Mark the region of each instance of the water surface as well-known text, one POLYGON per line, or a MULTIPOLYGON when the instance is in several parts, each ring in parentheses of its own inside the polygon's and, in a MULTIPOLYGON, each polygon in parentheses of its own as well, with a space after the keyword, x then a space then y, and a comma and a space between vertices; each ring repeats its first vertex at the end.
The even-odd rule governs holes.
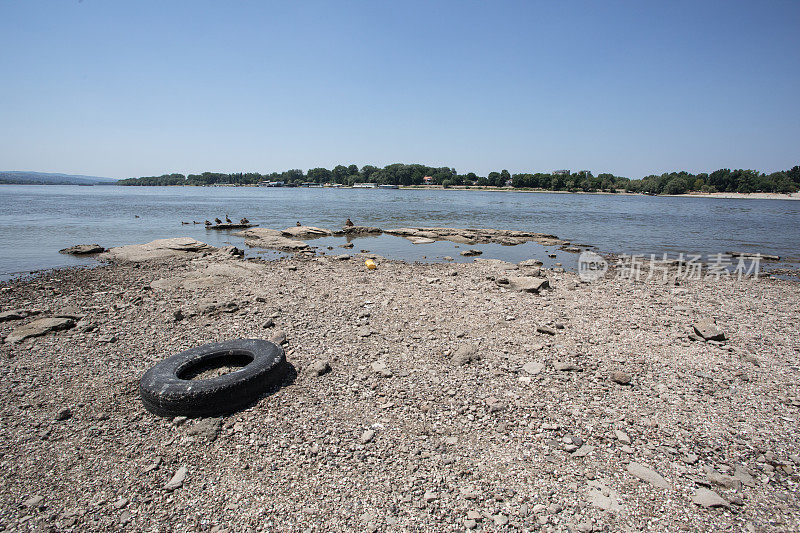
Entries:
MULTIPOLYGON (((106 247, 185 235, 215 245, 234 244, 242 247, 244 240, 227 233, 206 230, 202 225, 181 225, 181 221, 202 221, 228 215, 235 220, 245 217, 261 226, 280 229, 300 223, 333 229, 341 227, 348 217, 357 224, 387 228, 403 226, 435 226, 513 229, 549 233, 577 243, 591 245, 604 252, 637 254, 718 253, 730 251, 756 252, 787 257, 796 267, 800 260, 800 201, 507 192, 493 191, 219 187, 24 186, 0 185, 0 279, 39 269, 92 263, 89 259, 58 255, 57 250, 78 243, 97 243, 106 247)), ((355 250, 366 249, 387 257, 416 261, 442 260, 445 255, 463 261, 455 244, 413 245, 401 238, 385 236, 354 240, 355 250)), ((542 258, 549 264, 574 262, 575 255, 531 244, 519 246, 479 245, 485 256, 517 261, 533 257, 542 258), (557 259, 547 258, 547 252, 558 252, 557 259)), ((336 248, 343 238, 310 242, 326 253, 344 253, 348 251, 336 248)))

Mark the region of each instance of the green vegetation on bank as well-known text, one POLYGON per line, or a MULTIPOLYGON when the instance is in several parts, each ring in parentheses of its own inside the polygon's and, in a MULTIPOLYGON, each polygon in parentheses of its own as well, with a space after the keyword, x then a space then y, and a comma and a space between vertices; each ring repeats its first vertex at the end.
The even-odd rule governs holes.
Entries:
POLYGON ((151 186, 178 185, 206 186, 217 185, 256 185, 263 182, 281 182, 288 187, 311 183, 351 185, 362 182, 406 186, 421 185, 507 187, 552 190, 556 191, 615 192, 619 190, 650 194, 682 194, 690 192, 737 192, 741 193, 762 192, 786 193, 800 191, 800 165, 785 171, 767 174, 753 170, 739 170, 722 169, 709 173, 692 174, 684 171, 652 175, 639 179, 630 179, 607 173, 595 175, 589 171, 570 172, 566 170, 549 173, 528 173, 510 174, 508 170, 490 173, 484 177, 474 173, 458 174, 454 168, 397 163, 380 168, 368 164, 360 168, 356 165, 338 165, 332 169, 314 168, 306 172, 296 169, 266 174, 254 173, 235 173, 169 174, 120 180, 119 185, 151 186))

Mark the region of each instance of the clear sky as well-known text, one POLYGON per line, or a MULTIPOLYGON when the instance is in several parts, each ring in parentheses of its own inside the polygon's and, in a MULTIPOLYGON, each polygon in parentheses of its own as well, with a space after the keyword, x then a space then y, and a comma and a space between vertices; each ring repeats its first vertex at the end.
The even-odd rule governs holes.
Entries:
POLYGON ((776 171, 800 164, 800 1, 520 1, 286 1, 74 1, 0 0, 0 170, 29 170, 127 177, 175 172, 279 170, 348 164, 420 163, 455 167, 459 172, 580 170, 605 171, 632 178, 673 170, 708 171, 723 167, 776 171))

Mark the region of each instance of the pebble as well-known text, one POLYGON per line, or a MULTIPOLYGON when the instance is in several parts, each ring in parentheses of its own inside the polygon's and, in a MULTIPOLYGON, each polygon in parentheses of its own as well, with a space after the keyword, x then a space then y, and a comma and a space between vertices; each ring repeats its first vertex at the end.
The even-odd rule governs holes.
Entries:
POLYGON ((185 467, 180 467, 171 478, 164 487, 164 489, 170 492, 182 487, 188 472, 188 469, 185 467))
POLYGON ((72 412, 70 408, 63 408, 58 411, 55 417, 56 422, 57 421, 65 421, 71 418, 72 416, 72 412))
POLYGON ((628 385, 631 383, 632 377, 631 375, 625 372, 621 371, 613 371, 610 376, 611 380, 616 383, 622 385, 628 385))
POLYGON ((361 445, 362 444, 366 444, 370 442, 374 439, 376 433, 375 430, 371 429, 366 429, 362 434, 360 438, 361 445))
POLYGON ((383 377, 387 378, 392 377, 393 374, 384 361, 376 361, 371 364, 372 370, 376 373, 383 377))
POLYGON ((309 372, 317 376, 321 376, 331 371, 329 360, 318 359, 311 363, 308 368, 309 372))

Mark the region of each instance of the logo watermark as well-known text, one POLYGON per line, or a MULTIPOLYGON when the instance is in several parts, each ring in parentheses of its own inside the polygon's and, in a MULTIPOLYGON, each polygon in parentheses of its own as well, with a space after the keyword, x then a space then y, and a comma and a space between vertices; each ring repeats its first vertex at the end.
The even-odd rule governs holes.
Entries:
POLYGON ((606 273, 608 269, 608 262, 600 255, 594 252, 589 251, 585 251, 580 254, 578 261, 578 273, 581 280, 588 282, 593 282, 603 277, 606 273))
MULTIPOLYGON (((671 258, 665 253, 660 256, 651 253, 648 260, 644 254, 621 255, 616 258, 613 264, 616 279, 621 279, 633 282, 659 280, 665 283, 671 279, 680 280, 691 280, 733 278, 740 280, 747 277, 758 279, 760 272, 761 254, 745 254, 737 255, 717 253, 707 255, 704 263, 702 254, 690 254, 680 253, 671 258)), ((581 280, 587 282, 597 281, 606 275, 610 267, 607 260, 595 252, 585 251, 578 258, 578 273, 581 280)))

